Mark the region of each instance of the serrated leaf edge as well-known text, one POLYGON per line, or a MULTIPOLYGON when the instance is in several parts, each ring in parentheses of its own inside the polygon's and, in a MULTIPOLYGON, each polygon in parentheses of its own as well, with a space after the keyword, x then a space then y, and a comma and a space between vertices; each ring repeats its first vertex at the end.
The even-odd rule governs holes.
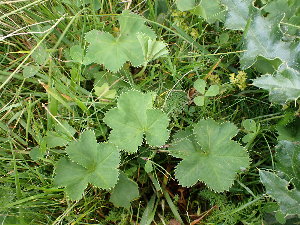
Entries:
MULTIPOLYGON (((151 147, 158 147, 160 146, 155 146, 149 145, 146 138, 145 137, 145 133, 143 133, 143 140, 141 144, 139 145, 137 150, 135 151, 127 151, 119 147, 119 146, 112 142, 108 139, 108 142, 114 145, 118 148, 119 151, 125 152, 129 154, 133 154, 137 152, 139 148, 140 147, 142 146, 144 142, 151 147)), ((111 110, 114 109, 119 109, 118 107, 118 101, 121 95, 125 94, 132 91, 141 94, 145 95, 145 94, 150 93, 152 92, 149 92, 145 93, 139 90, 134 89, 130 89, 123 92, 118 96, 115 98, 117 103, 117 105, 114 107, 109 109, 105 114, 111 110)), ((168 122, 170 122, 170 118, 167 115, 162 109, 154 107, 153 104, 156 99, 156 95, 155 98, 153 102, 152 103, 152 108, 150 109, 155 109, 160 111, 167 116, 168 122)), ((113 128, 108 125, 105 121, 105 115, 103 120, 111 129, 110 133, 109 131, 109 137, 113 128)), ((164 142, 166 143, 170 137, 170 133, 171 133, 169 129, 167 129, 169 134, 168 136, 169 136, 167 140, 164 142)), ((146 112, 148 110, 147 108, 146 112)))
MULTIPOLYGON (((118 177, 115 183, 112 187, 106 189, 102 188, 99 187, 94 185, 89 182, 86 184, 83 192, 80 199, 74 201, 79 201, 84 195, 86 188, 90 185, 92 185, 94 187, 105 190, 109 190, 108 191, 114 188, 118 182, 120 173, 119 166, 120 166, 121 156, 119 153, 118 156, 119 161, 118 166, 113 168, 113 169, 117 169, 118 175, 118 177)), ((77 165, 82 167, 86 169, 87 169, 86 167, 82 165, 77 162, 76 162, 69 157, 68 153, 65 154, 67 155, 63 157, 65 158, 73 163, 77 164, 77 165)), ((65 190, 66 188, 66 186, 60 185, 56 185, 57 187, 62 188, 63 188, 66 195, 69 199, 71 199, 70 197, 65 190)), ((95 136, 95 134, 94 130, 88 129, 84 131, 80 133, 80 135, 86 131, 91 131, 95 136)), ((108 142, 104 142, 98 143, 96 139, 97 145, 104 144, 112 144, 108 142)), ((58 162, 55 165, 55 167, 54 174, 57 175, 56 168, 57 170, 57 166, 56 165, 58 162)), ((116 150, 119 151, 119 148, 116 147, 116 150)), ((114 146, 116 146, 115 144, 114 146)), ((77 140, 76 141, 77 143, 77 140)))
MULTIPOLYGON (((191 187, 198 183, 199 181, 205 184, 205 186, 209 188, 212 191, 216 193, 220 193, 225 191, 229 191, 229 190, 233 185, 236 178, 238 174, 242 172, 242 171, 237 170, 236 172, 235 170, 235 177, 232 181, 231 185, 226 189, 222 191, 216 191, 208 185, 203 180, 199 179, 197 179, 197 181, 191 185, 190 186, 182 185, 182 184, 179 179, 175 178, 181 186, 186 187, 191 187)), ((238 144, 247 154, 248 162, 248 168, 252 161, 250 157, 249 156, 248 150, 238 142, 231 139, 237 135, 237 132, 233 137, 228 140, 228 141, 238 144)), ((196 124, 198 123, 202 120, 209 120, 209 119, 215 122, 219 125, 230 123, 234 125, 236 128, 238 133, 239 131, 239 130, 237 126, 233 123, 228 121, 218 122, 211 118, 205 118, 207 119, 202 119, 197 122, 196 124)), ((179 162, 176 166, 175 171, 175 177, 176 177, 177 171, 177 167, 179 164, 179 162)), ((194 126, 192 130, 194 136, 195 135, 194 128, 195 130, 194 126)), ((201 146, 197 140, 197 144, 201 146)), ((170 155, 173 157, 175 156, 170 155)), ((179 158, 177 157, 176 157, 174 158, 179 158)), ((183 159, 180 161, 181 162, 183 159)), ((184 137, 183 139, 185 139, 184 137)))
MULTIPOLYGON (((122 15, 124 11, 128 11, 130 13, 128 14, 140 16, 143 20, 144 25, 148 27, 148 29, 152 30, 155 35, 155 41, 157 37, 157 36, 155 32, 152 28, 152 27, 145 25, 146 21, 147 23, 147 19, 141 15, 134 13, 129 10, 124 10, 121 15, 120 13, 118 16, 122 16, 122 15)), ((105 69, 112 73, 118 73, 126 63, 130 63, 132 65, 131 61, 130 60, 126 60, 128 61, 124 62, 122 66, 115 71, 113 71, 107 68, 106 67, 104 64, 101 64, 105 69)), ((110 32, 102 31, 95 29, 93 29, 89 31, 86 33, 93 31, 93 30, 98 31, 102 33, 112 34, 110 32)), ((143 34, 147 36, 148 35, 142 32, 138 32, 134 35, 137 36, 139 34, 143 34)), ((145 62, 143 62, 138 65, 134 66, 138 68, 142 66, 145 62)), ((88 50, 90 47, 89 45, 86 49, 85 54, 86 55, 88 50)), ((167 46, 164 41, 161 41, 165 44, 168 51, 169 54, 169 52, 167 46)), ((86 37, 84 37, 85 41, 89 43, 91 43, 86 40, 86 37)), ((119 22, 119 17, 118 20, 119 22)), ((94 63, 96 62, 91 62, 94 63)), ((90 62, 89 64, 91 64, 90 62)), ((98 64, 97 62, 96 64, 98 64)))

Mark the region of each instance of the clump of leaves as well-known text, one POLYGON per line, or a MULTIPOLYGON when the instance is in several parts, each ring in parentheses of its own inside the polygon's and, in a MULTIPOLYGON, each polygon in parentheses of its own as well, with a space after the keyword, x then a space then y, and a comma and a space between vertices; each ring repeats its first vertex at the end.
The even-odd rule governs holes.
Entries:
POLYGON ((244 90, 247 86, 247 82, 246 84, 247 78, 247 74, 243 71, 238 71, 238 73, 237 74, 233 73, 229 75, 231 76, 229 77, 231 84, 236 85, 240 90, 244 90))
MULTIPOLYGON (((253 84, 258 87, 268 90, 270 93, 270 101, 281 104, 284 104, 290 101, 296 101, 299 97, 300 75, 299 66, 300 44, 281 31, 280 24, 284 17, 282 13, 285 12, 287 15, 286 19, 293 23, 289 25, 294 28, 298 26, 296 21, 299 16, 295 14, 300 7, 298 1, 288 1, 276 0, 264 7, 270 15, 264 16, 264 11, 254 6, 253 0, 214 0, 212 4, 208 6, 204 5, 206 1, 201 1, 199 5, 193 0, 177 0, 177 7, 183 11, 189 10, 194 13, 200 7, 200 15, 210 23, 212 22, 211 18, 205 16, 206 12, 213 8, 216 14, 221 16, 220 5, 226 6, 226 18, 218 17, 215 19, 225 20, 225 26, 230 29, 237 30, 246 31, 244 35, 244 48, 245 52, 240 56, 240 63, 243 69, 247 69, 257 63, 256 69, 260 72, 265 73, 267 72, 263 69, 267 66, 275 70, 274 74, 268 74, 254 80, 253 84), (260 57, 264 59, 265 66, 259 66, 260 62, 256 60, 260 57), (274 60, 280 60, 279 67, 274 65, 274 60)), ((284 27, 284 29, 296 33, 289 28, 284 27)), ((210 15, 217 15, 212 13, 210 15)))
POLYGON ((82 196, 85 189, 89 183, 97 187, 104 189, 110 189, 114 187, 118 181, 119 171, 118 169, 120 161, 120 154, 117 148, 113 145, 109 143, 97 143, 94 132, 87 130, 81 134, 79 139, 70 143, 66 149, 68 156, 61 159, 57 162, 55 170, 56 171, 56 175, 54 179, 54 184, 58 186, 64 186, 67 195, 73 200, 79 200, 82 196))
POLYGON ((86 34, 86 41, 90 43, 85 57, 83 61, 84 64, 96 63, 104 65, 109 71, 116 72, 122 67, 125 62, 130 61, 133 66, 137 67, 168 53, 166 46, 162 41, 156 41, 156 35, 152 29, 145 25, 145 19, 142 17, 127 10, 124 10, 121 15, 118 16, 118 20, 120 25, 120 34, 116 37, 109 33, 103 31, 93 30, 87 33, 86 34))
POLYGON ((158 109, 153 109, 153 102, 155 98, 155 93, 142 93, 138 91, 132 90, 125 93, 121 94, 118 100, 117 107, 108 111, 105 116, 104 121, 112 130, 109 136, 109 141, 129 153, 133 153, 137 151, 139 146, 142 144, 144 134, 147 142, 151 146, 163 146, 169 137, 169 132, 167 128, 169 123, 169 119, 165 113, 158 109))
POLYGON ((184 131, 180 131, 176 134, 169 150, 171 155, 183 159, 177 166, 175 176, 181 185, 190 187, 198 182, 196 181, 202 181, 210 188, 217 192, 221 192, 229 189, 233 183, 237 172, 244 170, 249 166, 250 162, 249 156, 246 150, 235 141, 231 140, 238 132, 237 126, 229 122, 223 123, 218 123, 211 119, 202 119, 192 127, 188 128, 184 131))

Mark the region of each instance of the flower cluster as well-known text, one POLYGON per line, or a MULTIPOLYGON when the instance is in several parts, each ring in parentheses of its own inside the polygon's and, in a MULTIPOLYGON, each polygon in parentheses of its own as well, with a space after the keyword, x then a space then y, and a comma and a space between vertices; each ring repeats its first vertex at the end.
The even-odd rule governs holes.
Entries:
POLYGON ((240 90, 244 90, 247 86, 247 82, 246 84, 247 78, 247 74, 243 71, 238 71, 238 74, 233 73, 229 75, 230 77, 229 76, 230 81, 232 84, 237 86, 240 90))

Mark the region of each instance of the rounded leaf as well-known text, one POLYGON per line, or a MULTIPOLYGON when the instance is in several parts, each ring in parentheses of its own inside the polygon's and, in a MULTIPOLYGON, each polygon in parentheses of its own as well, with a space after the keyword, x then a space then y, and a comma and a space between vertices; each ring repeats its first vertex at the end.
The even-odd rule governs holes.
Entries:
MULTIPOLYGON (((183 143, 187 143, 189 145, 181 144, 179 139, 175 145, 175 154, 183 159, 177 166, 175 176, 181 185, 190 187, 199 181, 203 181, 207 186, 217 192, 221 192, 229 189, 233 183, 236 175, 242 168, 246 168, 250 165, 250 160, 246 150, 236 142, 231 140, 237 133, 237 127, 233 124, 228 122, 220 124, 211 119, 201 120, 194 126, 194 131, 192 135, 187 134, 186 138, 181 138, 183 143), (178 154, 185 151, 186 155, 178 154)), ((170 151, 174 151, 172 147, 170 151)))

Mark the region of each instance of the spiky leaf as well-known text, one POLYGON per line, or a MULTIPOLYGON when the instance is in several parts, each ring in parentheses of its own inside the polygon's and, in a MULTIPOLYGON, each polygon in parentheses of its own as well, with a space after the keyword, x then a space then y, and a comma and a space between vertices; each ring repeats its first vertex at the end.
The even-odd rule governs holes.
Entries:
POLYGON ((271 60, 278 58, 283 62, 287 64, 292 67, 298 67, 298 65, 300 45, 291 45, 291 43, 281 41, 283 35, 279 27, 282 17, 270 20, 260 15, 260 12, 254 13, 254 14, 252 20, 248 30, 245 36, 246 45, 246 49, 245 53, 241 56, 241 63, 243 68, 247 68, 251 66, 255 63, 257 57, 261 56, 271 60))
POLYGON ((142 143, 144 134, 148 144, 152 146, 162 146, 169 137, 169 132, 167 128, 169 122, 166 114, 159 110, 153 108, 153 93, 143 93, 133 90, 122 94, 118 99, 117 108, 112 109, 107 112, 104 119, 105 123, 112 128, 109 138, 110 142, 130 153, 136 152, 142 143))
POLYGON ((272 0, 274 1, 270 1, 264 8, 265 11, 269 13, 269 15, 267 16, 275 17, 278 15, 283 13, 284 12, 288 18, 292 17, 299 8, 300 6, 300 2, 296 0, 287 0, 289 1, 283 0, 272 0))
POLYGON ((110 201, 117 207, 123 207, 129 209, 130 205, 130 202, 139 197, 139 192, 137 183, 130 179, 125 174, 121 172, 119 176, 119 179, 111 194, 110 201))
POLYGON ((287 21, 292 17, 296 15, 299 10, 300 6, 300 2, 296 0, 274 0, 270 2, 263 8, 265 10, 263 11, 269 12, 268 17, 275 18, 279 15, 285 14, 285 18, 283 18, 287 21))
POLYGON ((249 157, 245 149, 231 139, 237 134, 238 130, 234 124, 228 122, 220 124, 211 119, 201 120, 194 126, 193 132, 190 130, 186 130, 185 133, 181 133, 177 136, 170 149, 170 153, 175 156, 183 159, 177 166, 175 175, 181 185, 186 186, 192 186, 199 181, 203 181, 209 187, 215 191, 219 192, 228 190, 233 183, 237 172, 249 166, 249 157))
POLYGON ((122 14, 118 18, 120 25, 120 33, 118 37, 115 37, 111 34, 106 32, 95 30, 90 31, 86 35, 86 41, 90 43, 87 52, 86 56, 84 60, 84 64, 88 64, 93 63, 103 64, 106 68, 113 72, 117 72, 122 66, 126 61, 130 61, 133 66, 140 66, 144 61, 143 52, 140 44, 137 38, 137 33, 142 33, 148 36, 152 39, 155 39, 156 35, 151 29, 144 24, 145 22, 144 18, 136 14, 131 13, 127 10, 124 10, 122 14))
POLYGON ((221 2, 225 5, 226 5, 228 11, 226 16, 225 25, 228 29, 237 30, 244 30, 245 27, 249 18, 250 11, 250 7, 252 7, 252 4, 253 0, 221 0, 221 2))
POLYGON ((300 16, 300 1, 296 0, 273 0, 268 3, 263 9, 263 10, 267 12, 270 19, 275 18, 279 15, 280 15, 284 14, 283 23, 281 25, 285 31, 286 32, 291 35, 297 35, 298 32, 299 34, 300 16))
POLYGON ((265 186, 268 194, 276 200, 279 204, 281 209, 284 214, 300 214, 300 207, 299 209, 300 202, 300 166, 299 162, 300 154, 300 146, 299 142, 284 141, 280 141, 276 148, 276 167, 279 176, 273 173, 265 171, 260 171, 260 177, 261 181, 265 186))
POLYGON ((281 178, 275 174, 267 171, 264 171, 260 170, 259 172, 261 181, 264 185, 266 187, 267 193, 271 196, 279 203, 280 207, 281 210, 286 214, 300 214, 300 191, 296 189, 288 190, 289 182, 281 178))
POLYGON ((107 143, 98 144, 96 140, 94 132, 88 130, 82 133, 78 141, 71 142, 66 149, 69 158, 63 158, 59 160, 56 166, 56 175, 54 179, 55 185, 67 187, 64 189, 71 200, 79 200, 88 184, 88 182, 99 188, 108 189, 114 187, 117 182, 119 173, 117 168, 118 168, 120 161, 120 155, 118 150, 114 145, 107 143))
POLYGON ((300 75, 299 71, 296 70, 284 65, 282 65, 274 76, 269 74, 260 77, 254 80, 253 85, 268 90, 270 95, 270 101, 277 103, 284 104, 288 102, 289 101, 296 101, 300 96, 300 75))

